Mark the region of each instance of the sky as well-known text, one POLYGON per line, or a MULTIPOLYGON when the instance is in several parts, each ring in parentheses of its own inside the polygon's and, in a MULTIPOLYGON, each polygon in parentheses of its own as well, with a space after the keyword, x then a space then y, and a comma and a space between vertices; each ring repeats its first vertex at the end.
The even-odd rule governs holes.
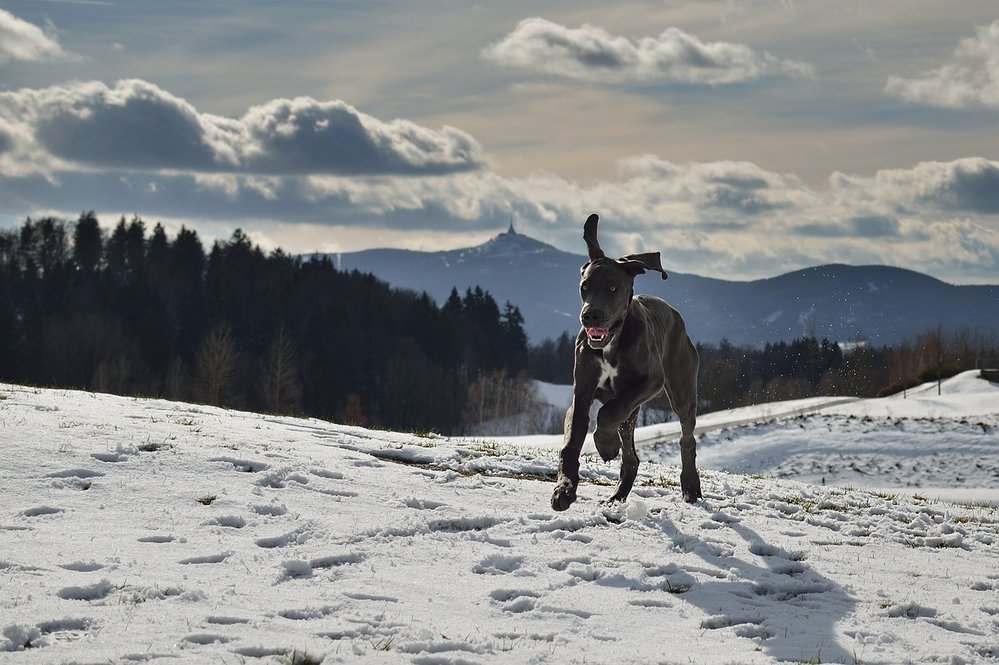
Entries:
POLYGON ((476 245, 510 227, 567 251, 582 253, 581 223, 592 211, 601 214, 601 243, 610 255, 660 250, 668 270, 728 279, 755 279, 823 263, 895 264, 957 283, 999 283, 999 12, 993 0, 702 0, 549 1, 481 3, 452 0, 145 1, 0 0, 0 229, 48 214, 74 220, 82 211, 95 210, 106 228, 135 214, 174 233, 186 224, 209 243, 241 228, 267 250, 345 252, 384 246, 437 251, 476 245))

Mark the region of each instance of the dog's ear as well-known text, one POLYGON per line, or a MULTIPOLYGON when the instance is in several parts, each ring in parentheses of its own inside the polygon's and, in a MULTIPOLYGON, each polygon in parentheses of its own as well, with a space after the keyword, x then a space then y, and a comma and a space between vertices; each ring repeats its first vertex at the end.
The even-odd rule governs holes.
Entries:
POLYGON ((660 252, 645 253, 628 255, 618 260, 618 263, 624 267, 628 272, 634 275, 642 274, 647 270, 652 270, 661 273, 664 280, 668 278, 668 274, 662 266, 661 261, 660 252))
POLYGON ((584 228, 583 237, 586 243, 588 250, 589 258, 591 262, 605 257, 604 253, 600 247, 597 240, 597 226, 599 219, 598 214, 591 214, 584 224, 584 228))

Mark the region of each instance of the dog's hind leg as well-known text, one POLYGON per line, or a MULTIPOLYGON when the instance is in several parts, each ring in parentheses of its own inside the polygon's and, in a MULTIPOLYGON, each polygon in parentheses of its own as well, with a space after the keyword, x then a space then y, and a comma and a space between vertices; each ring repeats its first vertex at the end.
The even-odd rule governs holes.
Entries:
POLYGON ((620 435, 622 458, 619 482, 614 494, 607 501, 612 502, 618 501, 624 502, 629 494, 636 478, 639 465, 639 459, 636 452, 634 442, 634 434, 639 410, 637 407, 631 414, 628 419, 619 426, 618 431, 620 435))
POLYGON ((666 392, 672 407, 681 424, 681 437, 680 441, 681 457, 681 472, 680 476, 681 490, 684 501, 691 503, 702 497, 700 480, 696 465, 696 441, 694 437, 694 431, 696 424, 697 382, 698 358, 692 346, 684 371, 677 371, 676 366, 666 386, 666 392))

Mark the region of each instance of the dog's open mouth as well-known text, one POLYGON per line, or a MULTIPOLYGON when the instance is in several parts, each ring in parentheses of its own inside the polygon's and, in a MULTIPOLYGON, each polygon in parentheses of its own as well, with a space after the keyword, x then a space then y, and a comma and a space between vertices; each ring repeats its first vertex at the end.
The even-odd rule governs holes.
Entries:
POLYGON ((590 347, 596 349, 603 349, 609 342, 612 334, 609 328, 603 328, 591 327, 586 329, 587 340, 590 347))

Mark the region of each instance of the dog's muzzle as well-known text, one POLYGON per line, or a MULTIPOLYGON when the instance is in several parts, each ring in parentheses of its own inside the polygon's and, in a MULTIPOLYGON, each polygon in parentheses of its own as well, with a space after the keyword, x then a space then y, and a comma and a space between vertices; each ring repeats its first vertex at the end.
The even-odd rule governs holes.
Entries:
POLYGON ((610 341, 612 333, 609 328, 588 327, 586 329, 587 341, 590 347, 594 349, 603 349, 610 341))

